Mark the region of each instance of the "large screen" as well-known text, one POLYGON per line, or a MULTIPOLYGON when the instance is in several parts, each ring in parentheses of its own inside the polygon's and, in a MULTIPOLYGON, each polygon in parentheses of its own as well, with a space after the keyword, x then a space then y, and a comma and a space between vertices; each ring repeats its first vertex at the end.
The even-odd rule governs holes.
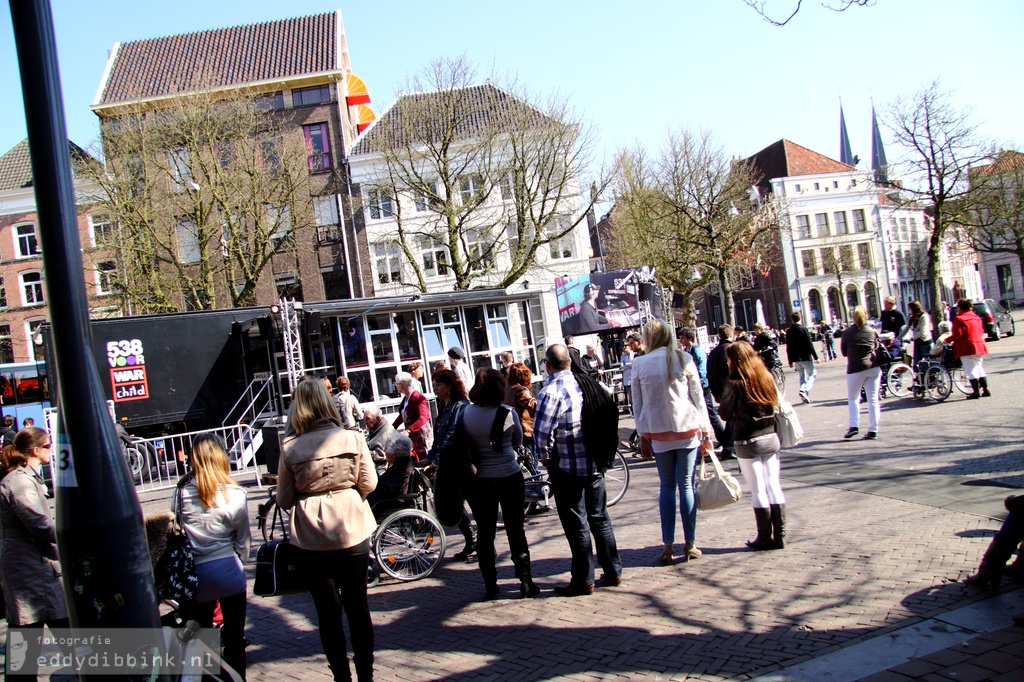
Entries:
POLYGON ((570 277, 558 277, 555 282, 556 294, 562 331, 562 335, 579 335, 640 326, 640 315, 638 296, 641 281, 648 282, 653 280, 653 269, 647 266, 641 268, 593 273, 570 277))

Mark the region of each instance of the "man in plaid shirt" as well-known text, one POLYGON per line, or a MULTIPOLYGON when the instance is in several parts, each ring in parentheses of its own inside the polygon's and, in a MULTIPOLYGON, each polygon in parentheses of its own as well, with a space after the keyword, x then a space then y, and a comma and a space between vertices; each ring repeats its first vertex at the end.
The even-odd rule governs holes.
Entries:
POLYGON ((596 546, 597 558, 604 571, 603 586, 620 585, 622 568, 610 519, 608 515, 604 474, 599 472, 584 446, 581 422, 584 407, 583 394, 570 369, 571 360, 566 345, 554 344, 546 350, 544 362, 549 376, 539 394, 534 421, 534 435, 537 458, 547 465, 560 520, 572 554, 570 584, 554 591, 564 596, 579 596, 592 594, 594 590, 594 570, 591 559, 593 552, 591 533, 596 546))

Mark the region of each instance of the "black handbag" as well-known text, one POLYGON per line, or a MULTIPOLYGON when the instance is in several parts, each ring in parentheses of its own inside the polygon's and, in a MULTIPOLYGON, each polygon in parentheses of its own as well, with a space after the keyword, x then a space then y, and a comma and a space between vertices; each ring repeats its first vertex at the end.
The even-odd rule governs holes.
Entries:
POLYGON ((285 539, 272 541, 262 544, 257 552, 255 577, 253 591, 256 596, 274 596, 308 590, 302 579, 300 550, 285 539))
POLYGON ((458 524, 464 512, 464 502, 467 491, 475 476, 475 468, 472 463, 469 448, 468 439, 462 426, 460 417, 439 456, 437 469, 434 482, 435 515, 442 525, 451 527, 458 524))
POLYGON ((160 560, 154 568, 154 576, 158 596, 162 599, 170 599, 180 602, 194 600, 198 590, 198 578, 192 548, 182 523, 181 512, 183 489, 191 477, 183 477, 178 483, 173 505, 174 511, 174 520, 167 539, 167 547, 160 560))

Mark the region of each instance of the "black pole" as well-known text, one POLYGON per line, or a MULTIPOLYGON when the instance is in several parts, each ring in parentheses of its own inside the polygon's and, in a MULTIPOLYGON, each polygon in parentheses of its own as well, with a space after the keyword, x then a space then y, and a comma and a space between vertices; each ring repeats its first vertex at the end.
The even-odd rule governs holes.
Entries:
POLYGON ((60 422, 56 460, 57 540, 71 622, 74 627, 107 628, 151 628, 159 635, 159 615, 144 530, 142 511, 116 437, 113 422, 107 410, 93 356, 74 191, 51 13, 48 0, 10 0, 24 99, 55 356, 60 387, 60 422))

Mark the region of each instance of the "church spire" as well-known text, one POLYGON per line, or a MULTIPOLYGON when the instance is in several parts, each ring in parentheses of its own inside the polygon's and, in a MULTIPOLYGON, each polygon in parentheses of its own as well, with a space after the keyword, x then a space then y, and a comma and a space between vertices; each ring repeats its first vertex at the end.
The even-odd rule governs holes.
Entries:
POLYGON ((874 173, 875 182, 879 184, 888 184, 887 167, 887 162, 880 130, 874 106, 872 101, 872 169, 874 173))
POLYGON ((840 98, 840 161, 851 166, 856 166, 859 160, 852 152, 841 101, 840 98))

